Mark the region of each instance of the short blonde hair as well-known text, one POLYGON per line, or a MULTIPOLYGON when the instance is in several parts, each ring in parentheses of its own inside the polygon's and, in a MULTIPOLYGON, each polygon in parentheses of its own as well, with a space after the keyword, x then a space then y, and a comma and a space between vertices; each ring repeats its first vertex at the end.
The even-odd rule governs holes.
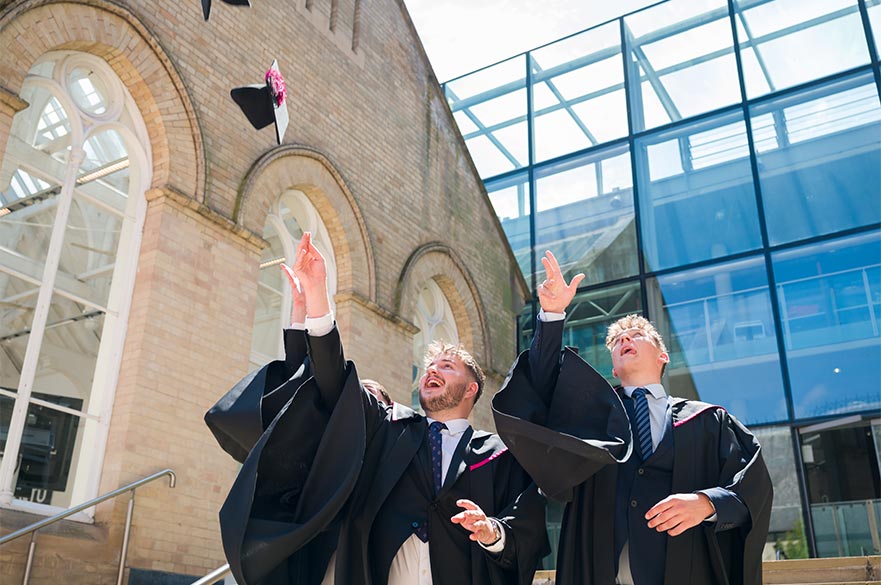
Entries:
POLYGON ((621 318, 609 326, 606 339, 606 347, 611 351, 617 338, 625 331, 636 329, 645 333, 648 337, 662 352, 668 353, 662 337, 651 322, 641 315, 632 314, 621 318))
POLYGON ((459 358, 469 370, 478 386, 478 390, 475 396, 475 404, 482 394, 486 378, 484 373, 474 357, 460 343, 454 344, 444 341, 434 341, 427 347, 423 362, 425 370, 436 359, 441 355, 447 355, 459 358))

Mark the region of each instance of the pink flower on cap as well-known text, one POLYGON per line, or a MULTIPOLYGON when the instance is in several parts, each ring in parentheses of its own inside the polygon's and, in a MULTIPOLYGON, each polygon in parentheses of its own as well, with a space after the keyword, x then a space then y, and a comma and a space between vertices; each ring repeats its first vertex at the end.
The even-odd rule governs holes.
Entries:
POLYGON ((270 91, 277 107, 279 107, 284 103, 286 95, 286 86, 285 81, 281 73, 277 69, 271 68, 266 72, 265 79, 266 83, 269 85, 270 91))

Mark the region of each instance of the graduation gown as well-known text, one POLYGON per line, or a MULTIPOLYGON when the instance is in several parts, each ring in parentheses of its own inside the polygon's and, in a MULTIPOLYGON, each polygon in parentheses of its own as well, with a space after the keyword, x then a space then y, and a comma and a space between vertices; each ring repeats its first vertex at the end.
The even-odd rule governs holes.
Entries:
MULTIPOLYGON (((499 433, 545 494, 565 503, 557 562, 557 585, 612 585, 616 580, 614 538, 613 534, 618 464, 629 457, 632 437, 620 397, 607 382, 571 349, 560 350, 562 324, 539 323, 532 348, 520 355, 492 404, 499 433)), ((674 461, 671 493, 687 493, 714 487, 727 488, 741 500, 751 515, 747 526, 732 529, 719 523, 703 523, 676 537, 667 537, 664 583, 668 585, 715 585, 732 584, 761 585, 761 554, 769 524, 772 494, 771 482, 755 437, 724 409, 706 403, 674 398, 671 403, 674 461)), ((631 562, 638 558, 639 550, 630 550, 631 562)))
MULTIPOLYGON (((254 430, 257 417, 265 428, 250 449, 220 513, 223 546, 234 575, 240 584, 320 584, 331 553, 336 549, 335 579, 337 584, 356 585, 375 583, 385 575, 394 555, 373 559, 372 552, 390 548, 378 546, 387 535, 371 530, 393 489, 417 461, 427 430, 424 417, 403 406, 385 407, 360 387, 354 365, 344 360, 337 329, 322 337, 306 337, 311 362, 279 385, 272 369, 283 367, 276 362, 245 378, 227 395, 225 405, 210 417, 216 426, 239 430, 246 426, 254 430), (290 396, 269 423, 267 397, 290 396), (251 405, 249 414, 239 417, 251 405)), ((454 455, 443 488, 426 510, 434 585, 456 584, 519 585, 530 584, 538 561, 548 550, 544 521, 544 499, 496 434, 467 430, 454 455), (506 548, 497 554, 487 552, 467 537, 471 534, 448 519, 461 510, 454 502, 463 497, 476 502, 486 513, 499 519, 506 529, 506 548)), ((240 455, 249 439, 242 438, 235 441, 240 455)), ((228 431, 219 435, 229 444, 228 431)))

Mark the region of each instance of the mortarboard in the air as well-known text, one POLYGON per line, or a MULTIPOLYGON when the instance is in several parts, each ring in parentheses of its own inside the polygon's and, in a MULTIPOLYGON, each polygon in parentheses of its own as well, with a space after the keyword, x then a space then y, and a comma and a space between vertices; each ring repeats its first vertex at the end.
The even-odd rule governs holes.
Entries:
POLYGON ((284 79, 279 71, 277 61, 273 60, 270 69, 266 72, 264 84, 258 84, 235 88, 231 90, 231 97, 237 103, 252 125, 259 130, 274 122, 278 144, 282 144, 284 136, 289 120, 286 99, 286 87, 284 79))
MULTIPOLYGON (((203 15, 206 22, 209 18, 211 7, 212 0, 202 0, 203 15)), ((225 4, 235 5, 246 6, 250 7, 250 0, 222 0, 225 4)))

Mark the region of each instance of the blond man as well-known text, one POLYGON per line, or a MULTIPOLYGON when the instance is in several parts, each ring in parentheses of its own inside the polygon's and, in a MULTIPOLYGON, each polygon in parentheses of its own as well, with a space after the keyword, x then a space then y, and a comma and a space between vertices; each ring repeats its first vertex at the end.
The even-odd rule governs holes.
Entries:
POLYGON ((761 555, 768 529, 772 495, 771 482, 756 438, 722 407, 668 396, 661 378, 670 359, 662 338, 651 323, 639 315, 626 316, 610 326, 606 341, 613 362, 612 374, 622 384, 614 389, 571 350, 562 350, 563 319, 583 274, 567 284, 554 256, 548 251, 542 260, 547 276, 538 289, 541 311, 531 349, 517 361, 506 385, 493 401, 499 433, 545 494, 566 503, 561 531, 556 582, 560 585, 709 585, 736 584, 761 585, 761 555))

